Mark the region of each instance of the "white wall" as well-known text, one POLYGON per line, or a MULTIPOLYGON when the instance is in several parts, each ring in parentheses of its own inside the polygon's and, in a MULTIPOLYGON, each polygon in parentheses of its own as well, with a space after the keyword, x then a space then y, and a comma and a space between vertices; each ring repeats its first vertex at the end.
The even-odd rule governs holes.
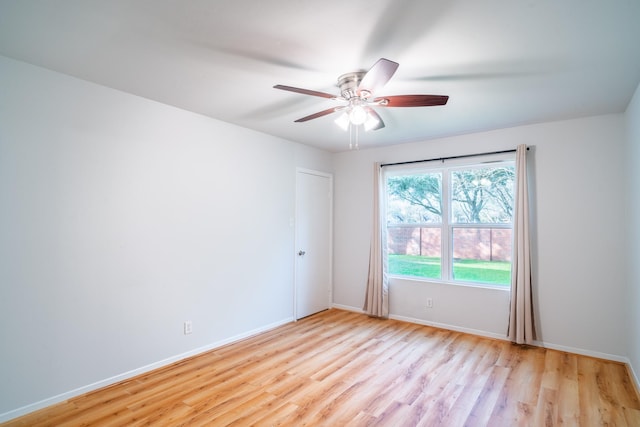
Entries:
MULTIPOLYGON (((535 302, 537 308, 539 339, 548 346, 621 359, 626 355, 625 337, 619 331, 625 317, 622 308, 625 296, 625 259, 620 247, 624 244, 623 205, 624 201, 623 170, 624 123, 622 115, 609 115, 576 120, 547 123, 383 148, 334 154, 335 180, 335 221, 334 302, 339 306, 361 308, 364 300, 372 213, 372 166, 375 161, 392 162, 510 149, 524 143, 532 147, 528 155, 532 206, 535 302)), ((392 280, 390 291, 391 315, 494 336, 505 337, 508 317, 508 291, 465 287, 407 280, 392 280), (434 309, 426 309, 425 300, 429 297, 434 299, 434 309)))
POLYGON ((275 138, 12 60, 0 58, 0 421, 58 400, 220 343, 293 319, 293 226, 296 166, 332 172, 330 154, 275 138), (185 336, 182 330, 184 320, 193 320, 193 334, 185 336))
POLYGON ((638 384, 640 376, 640 261, 640 208, 640 150, 640 85, 639 85, 625 115, 627 130, 627 148, 626 152, 627 160, 627 186, 628 203, 626 207, 628 228, 627 232, 628 242, 627 252, 629 269, 628 270, 628 277, 627 317, 621 329, 626 332, 626 341, 628 345, 627 353, 638 384))

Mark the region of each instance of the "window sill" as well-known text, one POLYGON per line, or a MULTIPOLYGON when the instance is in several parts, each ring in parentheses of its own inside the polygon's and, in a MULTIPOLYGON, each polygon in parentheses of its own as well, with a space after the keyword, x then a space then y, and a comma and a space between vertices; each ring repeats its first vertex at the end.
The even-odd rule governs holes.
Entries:
POLYGON ((440 285, 455 286, 469 288, 476 288, 494 290, 510 292, 510 286, 493 285, 484 283, 462 282, 456 282, 436 279, 413 276, 389 275, 388 276, 390 280, 397 280, 409 282, 413 282, 430 283, 440 285))

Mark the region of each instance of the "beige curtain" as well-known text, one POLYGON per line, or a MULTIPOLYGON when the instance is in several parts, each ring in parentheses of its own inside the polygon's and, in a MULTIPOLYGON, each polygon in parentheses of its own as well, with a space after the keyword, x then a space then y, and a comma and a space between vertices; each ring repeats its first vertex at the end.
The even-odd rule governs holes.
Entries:
POLYGON ((373 196, 374 194, 373 212, 373 231, 371 241, 368 278, 366 292, 365 301, 363 309, 365 313, 373 317, 388 318, 389 314, 388 289, 388 284, 387 273, 385 263, 384 251, 386 251, 386 234, 384 228, 385 222, 383 216, 382 202, 384 192, 382 174, 382 168, 378 162, 374 165, 373 196))
POLYGON ((526 158, 526 145, 518 145, 516 152, 516 176, 513 249, 510 314, 508 334, 510 340, 519 344, 532 344, 535 338, 535 331, 532 299, 530 242, 529 237, 529 215, 526 158))

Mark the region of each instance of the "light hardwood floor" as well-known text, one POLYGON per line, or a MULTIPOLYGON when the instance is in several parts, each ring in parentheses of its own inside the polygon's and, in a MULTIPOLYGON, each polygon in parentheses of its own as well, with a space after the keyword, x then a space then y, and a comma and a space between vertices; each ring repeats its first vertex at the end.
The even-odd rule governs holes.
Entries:
POLYGON ((361 314, 332 309, 245 340, 208 352, 117 384, 73 399, 9 422, 6 426, 144 426, 201 426, 275 426, 522 426, 640 426, 640 401, 624 364, 539 348, 527 348, 500 341, 394 320, 376 320, 361 314))

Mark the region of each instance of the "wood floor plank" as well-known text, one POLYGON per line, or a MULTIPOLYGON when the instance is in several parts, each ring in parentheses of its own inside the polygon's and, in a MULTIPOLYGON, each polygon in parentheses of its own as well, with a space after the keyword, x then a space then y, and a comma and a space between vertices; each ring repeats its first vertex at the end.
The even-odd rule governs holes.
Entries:
POLYGON ((504 404, 500 399, 511 369, 504 367, 497 366, 492 369, 489 375, 488 379, 474 404, 467 422, 469 425, 480 426, 490 425, 489 422, 496 413, 495 417, 500 417, 505 408, 504 404))
POLYGON ((640 426, 640 400, 626 366, 619 363, 540 348, 516 346, 507 342, 394 320, 378 320, 356 313, 332 309, 269 331, 69 400, 6 423, 1 426, 131 426, 318 426, 558 426, 640 426))

